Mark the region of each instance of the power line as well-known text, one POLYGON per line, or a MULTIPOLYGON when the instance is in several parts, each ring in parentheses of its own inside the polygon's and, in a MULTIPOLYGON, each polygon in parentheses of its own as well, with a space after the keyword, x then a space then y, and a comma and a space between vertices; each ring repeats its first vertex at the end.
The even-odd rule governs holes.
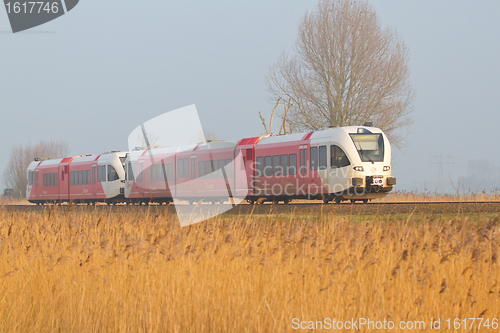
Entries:
POLYGON ((433 156, 432 157, 440 158, 438 162, 434 162, 431 164, 439 164, 438 178, 438 182, 440 187, 440 191, 442 195, 444 192, 445 187, 444 174, 444 165, 447 164, 454 164, 451 162, 445 161, 445 158, 451 158, 451 156, 447 155, 442 154, 433 156))

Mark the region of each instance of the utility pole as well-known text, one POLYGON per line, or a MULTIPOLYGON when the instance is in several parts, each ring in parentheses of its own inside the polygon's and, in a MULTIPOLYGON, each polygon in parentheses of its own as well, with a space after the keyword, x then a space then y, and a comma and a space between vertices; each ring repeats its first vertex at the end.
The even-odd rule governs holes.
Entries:
POLYGON ((449 158, 452 156, 446 155, 445 155, 441 153, 440 155, 432 156, 437 158, 440 160, 437 162, 433 162, 433 164, 439 164, 438 178, 438 182, 440 187, 441 194, 445 193, 444 192, 445 187, 444 182, 445 184, 444 177, 444 165, 447 164, 453 164, 453 163, 445 161, 445 158, 449 158))

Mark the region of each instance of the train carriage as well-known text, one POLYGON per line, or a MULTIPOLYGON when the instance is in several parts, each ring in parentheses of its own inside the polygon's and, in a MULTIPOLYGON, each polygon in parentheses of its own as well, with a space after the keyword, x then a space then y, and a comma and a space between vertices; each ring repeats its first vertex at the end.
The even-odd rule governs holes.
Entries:
POLYGON ((391 175, 391 154, 390 143, 385 135, 380 129, 364 126, 350 126, 352 127, 333 128, 306 133, 278 136, 268 136, 257 141, 254 145, 255 167, 247 172, 253 177, 253 191, 247 198, 252 202, 262 197, 276 201, 282 201, 287 202, 291 199, 322 199, 326 202, 333 200, 338 202, 349 199, 354 201, 359 200, 365 202, 369 200, 385 196, 395 186, 395 179, 391 175))
POLYGON ((124 188, 125 172, 123 167, 127 152, 111 152, 96 156, 92 155, 80 155, 59 159, 47 159, 43 160, 37 159, 30 164, 27 170, 27 199, 33 203, 42 204, 51 202, 56 203, 73 201, 93 204, 99 202, 114 203, 124 201, 124 188))
POLYGON ((233 164, 235 149, 235 145, 227 142, 211 142, 200 144, 190 145, 179 147, 155 147, 148 149, 132 151, 128 157, 126 163, 127 176, 125 188, 125 195, 130 203, 145 203, 149 202, 170 203, 175 198, 192 202, 203 200, 218 202, 225 200, 228 196, 228 183, 223 179, 232 179, 233 164))

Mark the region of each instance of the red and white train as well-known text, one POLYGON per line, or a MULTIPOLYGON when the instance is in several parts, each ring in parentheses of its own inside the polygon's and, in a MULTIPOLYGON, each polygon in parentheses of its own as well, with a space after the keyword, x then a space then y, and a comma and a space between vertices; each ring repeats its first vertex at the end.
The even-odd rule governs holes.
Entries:
POLYGON ((391 175, 391 147, 388 139, 380 129, 369 126, 349 126, 288 135, 267 135, 242 139, 236 144, 223 141, 178 147, 162 147, 99 155, 33 162, 28 169, 28 200, 38 203, 71 200, 93 203, 99 201, 110 203, 122 201, 129 203, 147 203, 151 202, 168 203, 175 199, 189 201, 223 202, 229 197, 249 200, 250 204, 260 200, 289 203, 292 199, 321 199, 326 203, 330 201, 340 202, 346 200, 366 202, 386 195, 397 182, 391 175), (75 172, 75 181, 68 180, 68 173, 75 172), (103 179, 103 166, 108 171, 103 179))
POLYGON ((109 152, 97 156, 91 155, 80 155, 58 159, 36 159, 29 166, 27 170, 27 198, 31 203, 41 204, 53 202, 59 203, 72 201, 93 204, 100 202, 111 204, 124 201, 124 184, 125 174, 123 166, 127 157, 127 152, 109 152))

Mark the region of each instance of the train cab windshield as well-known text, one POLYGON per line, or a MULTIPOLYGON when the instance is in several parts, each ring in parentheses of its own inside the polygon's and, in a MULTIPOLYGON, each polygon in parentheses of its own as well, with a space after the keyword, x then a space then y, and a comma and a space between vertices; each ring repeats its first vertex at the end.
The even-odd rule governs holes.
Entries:
POLYGON ((357 149, 362 162, 382 162, 384 158, 384 143, 383 139, 382 134, 350 134, 351 137, 357 149))

